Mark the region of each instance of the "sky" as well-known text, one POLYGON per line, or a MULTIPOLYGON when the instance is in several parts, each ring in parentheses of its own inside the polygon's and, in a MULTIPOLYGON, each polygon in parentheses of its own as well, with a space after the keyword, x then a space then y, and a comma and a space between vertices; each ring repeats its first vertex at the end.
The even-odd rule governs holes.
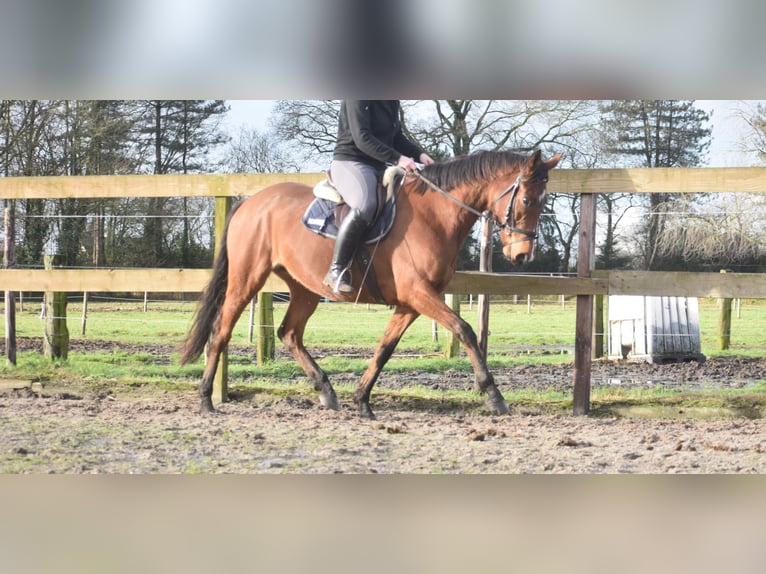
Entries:
MULTIPOLYGON (((740 141, 742 134, 746 133, 744 123, 737 115, 737 111, 743 107, 743 102, 738 100, 696 100, 697 106, 712 114, 713 133, 706 167, 737 167, 759 165, 757 158, 745 153, 740 150, 740 141)), ((268 127, 268 120, 275 102, 274 100, 227 100, 230 107, 228 122, 230 133, 235 135, 241 126, 265 131, 268 127)))

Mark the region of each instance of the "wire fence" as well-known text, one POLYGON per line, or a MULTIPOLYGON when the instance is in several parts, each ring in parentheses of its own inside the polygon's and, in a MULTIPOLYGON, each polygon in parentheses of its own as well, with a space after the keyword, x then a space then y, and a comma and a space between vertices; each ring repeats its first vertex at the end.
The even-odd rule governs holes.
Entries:
MULTIPOLYGON (((165 344, 180 345, 191 325, 197 306, 196 297, 184 300, 152 297, 148 294, 138 297, 70 294, 68 298, 67 321, 71 339, 112 341, 118 343, 165 344)), ((492 298, 489 325, 489 353, 520 349, 534 349, 560 353, 574 353, 575 297, 519 295, 492 298)), ((374 347, 383 333, 391 313, 388 307, 376 305, 340 303, 323 300, 309 322, 306 332, 306 345, 333 348, 374 347)), ((732 341, 735 350, 766 354, 766 299, 735 299, 733 308, 732 341)), ((16 321, 17 337, 42 337, 44 329, 43 299, 39 294, 30 294, 16 301, 16 321)), ((420 317, 406 332, 401 344, 402 348, 437 350, 447 333, 428 318, 420 317)), ((700 303, 700 323, 703 345, 711 352, 717 334, 718 304, 716 299, 702 299, 700 303)), ((237 324, 232 339, 232 345, 251 345, 258 328, 257 314, 245 310, 237 324)), ((461 296, 461 316, 476 329, 478 321, 474 296, 461 296)), ((280 324, 287 307, 287 297, 277 292, 274 296, 274 325, 265 325, 273 330, 280 324)))

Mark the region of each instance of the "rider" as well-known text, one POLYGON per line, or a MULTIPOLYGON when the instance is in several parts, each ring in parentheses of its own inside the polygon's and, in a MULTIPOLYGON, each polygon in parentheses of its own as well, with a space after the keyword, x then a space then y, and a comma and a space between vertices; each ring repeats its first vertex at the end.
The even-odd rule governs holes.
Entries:
POLYGON ((339 227, 330 268, 323 282, 337 293, 350 293, 355 291, 348 278, 347 270, 354 254, 367 228, 372 222, 377 207, 376 180, 387 164, 396 164, 408 171, 416 170, 416 160, 425 165, 433 164, 433 159, 403 134, 400 119, 401 106, 399 100, 344 100, 341 105, 336 142, 330 169, 334 185, 351 209, 339 227))

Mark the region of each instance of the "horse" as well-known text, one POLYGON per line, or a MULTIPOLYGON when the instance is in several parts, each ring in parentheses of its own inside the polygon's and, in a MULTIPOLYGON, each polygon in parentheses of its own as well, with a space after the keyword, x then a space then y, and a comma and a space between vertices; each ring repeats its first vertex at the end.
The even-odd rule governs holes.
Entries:
MULTIPOLYGON (((376 245, 371 263, 377 280, 377 293, 394 310, 366 371, 359 381, 353 397, 360 418, 375 419, 369 400, 373 386, 407 328, 422 314, 431 318, 453 333, 465 349, 472 364, 475 388, 486 397, 486 405, 492 414, 505 414, 510 411, 490 372, 472 327, 445 303, 441 294, 455 274, 458 251, 479 216, 492 217, 499 227, 503 255, 516 265, 533 259, 537 225, 545 201, 548 172, 560 162, 561 153, 545 161, 539 149, 528 155, 510 151, 478 151, 423 167, 419 171, 407 173, 396 195, 396 218, 387 235, 376 245)), ((215 262, 211 280, 201 295, 193 322, 182 347, 181 365, 195 361, 207 347, 206 362, 199 388, 201 413, 213 413, 212 389, 219 358, 228 343, 238 318, 272 273, 284 280, 289 290, 289 303, 277 334, 319 393, 320 404, 335 411, 341 407, 331 382, 306 349, 303 340, 306 325, 322 297, 336 301, 376 303, 375 293, 362 280, 363 272, 353 272, 352 282, 358 293, 339 294, 324 286, 322 281, 331 261, 334 241, 316 234, 304 227, 300 218, 314 198, 311 186, 284 181, 267 187, 236 204, 228 216, 223 241, 215 262)))

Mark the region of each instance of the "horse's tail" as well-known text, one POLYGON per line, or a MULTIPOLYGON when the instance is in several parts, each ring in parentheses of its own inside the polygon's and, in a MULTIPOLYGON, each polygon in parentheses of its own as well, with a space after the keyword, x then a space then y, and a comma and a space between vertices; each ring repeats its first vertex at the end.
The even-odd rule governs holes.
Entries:
POLYGON ((219 252, 214 265, 212 277, 200 298, 193 324, 183 344, 180 361, 182 365, 195 361, 202 353, 218 318, 225 299, 228 280, 228 267, 227 238, 229 225, 232 216, 240 204, 237 204, 229 215, 224 229, 219 252))

